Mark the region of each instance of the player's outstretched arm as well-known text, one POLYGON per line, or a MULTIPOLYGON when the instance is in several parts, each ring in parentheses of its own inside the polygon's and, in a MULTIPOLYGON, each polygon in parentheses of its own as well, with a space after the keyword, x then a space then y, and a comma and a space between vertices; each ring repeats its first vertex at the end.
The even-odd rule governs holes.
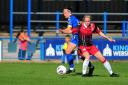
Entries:
POLYGON ((66 29, 60 29, 59 32, 63 33, 67 33, 68 34, 72 33, 71 28, 73 28, 68 26, 66 29))
POLYGON ((107 39, 111 42, 115 42, 114 38, 113 40, 112 37, 110 37, 106 36, 103 32, 100 32, 99 35, 107 39))

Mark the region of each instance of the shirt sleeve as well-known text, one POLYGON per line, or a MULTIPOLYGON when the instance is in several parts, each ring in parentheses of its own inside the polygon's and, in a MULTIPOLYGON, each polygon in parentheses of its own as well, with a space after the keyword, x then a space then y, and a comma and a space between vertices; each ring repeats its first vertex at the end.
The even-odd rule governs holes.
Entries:
POLYGON ((71 26, 72 28, 72 19, 71 16, 68 20, 68 26, 66 27, 71 26))
POLYGON ((98 35, 101 31, 97 25, 95 24, 91 24, 91 27, 94 28, 93 33, 98 33, 98 35))

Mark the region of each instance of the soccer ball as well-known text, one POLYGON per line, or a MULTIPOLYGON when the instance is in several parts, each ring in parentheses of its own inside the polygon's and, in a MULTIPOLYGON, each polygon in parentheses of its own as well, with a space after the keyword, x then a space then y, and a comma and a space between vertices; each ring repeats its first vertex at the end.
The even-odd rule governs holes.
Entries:
POLYGON ((58 66, 56 70, 57 74, 62 75, 64 75, 66 72, 66 67, 62 65, 61 65, 59 66, 58 66))

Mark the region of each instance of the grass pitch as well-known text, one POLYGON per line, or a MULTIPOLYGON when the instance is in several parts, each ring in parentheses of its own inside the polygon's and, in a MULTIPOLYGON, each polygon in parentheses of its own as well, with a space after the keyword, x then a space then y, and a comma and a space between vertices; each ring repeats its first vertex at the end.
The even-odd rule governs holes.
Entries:
MULTIPOLYGON (((99 62, 93 62, 93 63, 95 66, 94 76, 93 77, 89 77, 83 78, 81 76, 82 63, 76 64, 75 63, 76 71, 77 72, 67 75, 60 76, 56 74, 56 68, 61 64, 51 63, 0 63, 0 85, 127 85, 128 83, 128 62, 110 62, 114 71, 119 73, 120 75, 121 76, 116 78, 109 77, 108 73, 101 63, 99 62)), ((65 66, 67 66, 66 64, 65 66)))

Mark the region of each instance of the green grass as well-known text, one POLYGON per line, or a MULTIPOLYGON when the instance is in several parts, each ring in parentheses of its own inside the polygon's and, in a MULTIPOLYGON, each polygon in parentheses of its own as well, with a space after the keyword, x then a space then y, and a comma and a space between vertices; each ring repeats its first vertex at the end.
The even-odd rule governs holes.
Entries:
POLYGON ((128 62, 111 62, 111 64, 113 68, 113 70, 119 73, 120 75, 121 76, 117 78, 113 78, 109 77, 108 73, 105 69, 101 63, 97 62, 93 62, 93 63, 95 66, 94 76, 92 77, 90 77, 82 78, 80 74, 81 72, 82 63, 76 64, 76 72, 69 75, 66 75, 60 76, 56 74, 56 67, 61 64, 51 63, 0 63, 0 85, 127 85, 128 83, 128 62))

